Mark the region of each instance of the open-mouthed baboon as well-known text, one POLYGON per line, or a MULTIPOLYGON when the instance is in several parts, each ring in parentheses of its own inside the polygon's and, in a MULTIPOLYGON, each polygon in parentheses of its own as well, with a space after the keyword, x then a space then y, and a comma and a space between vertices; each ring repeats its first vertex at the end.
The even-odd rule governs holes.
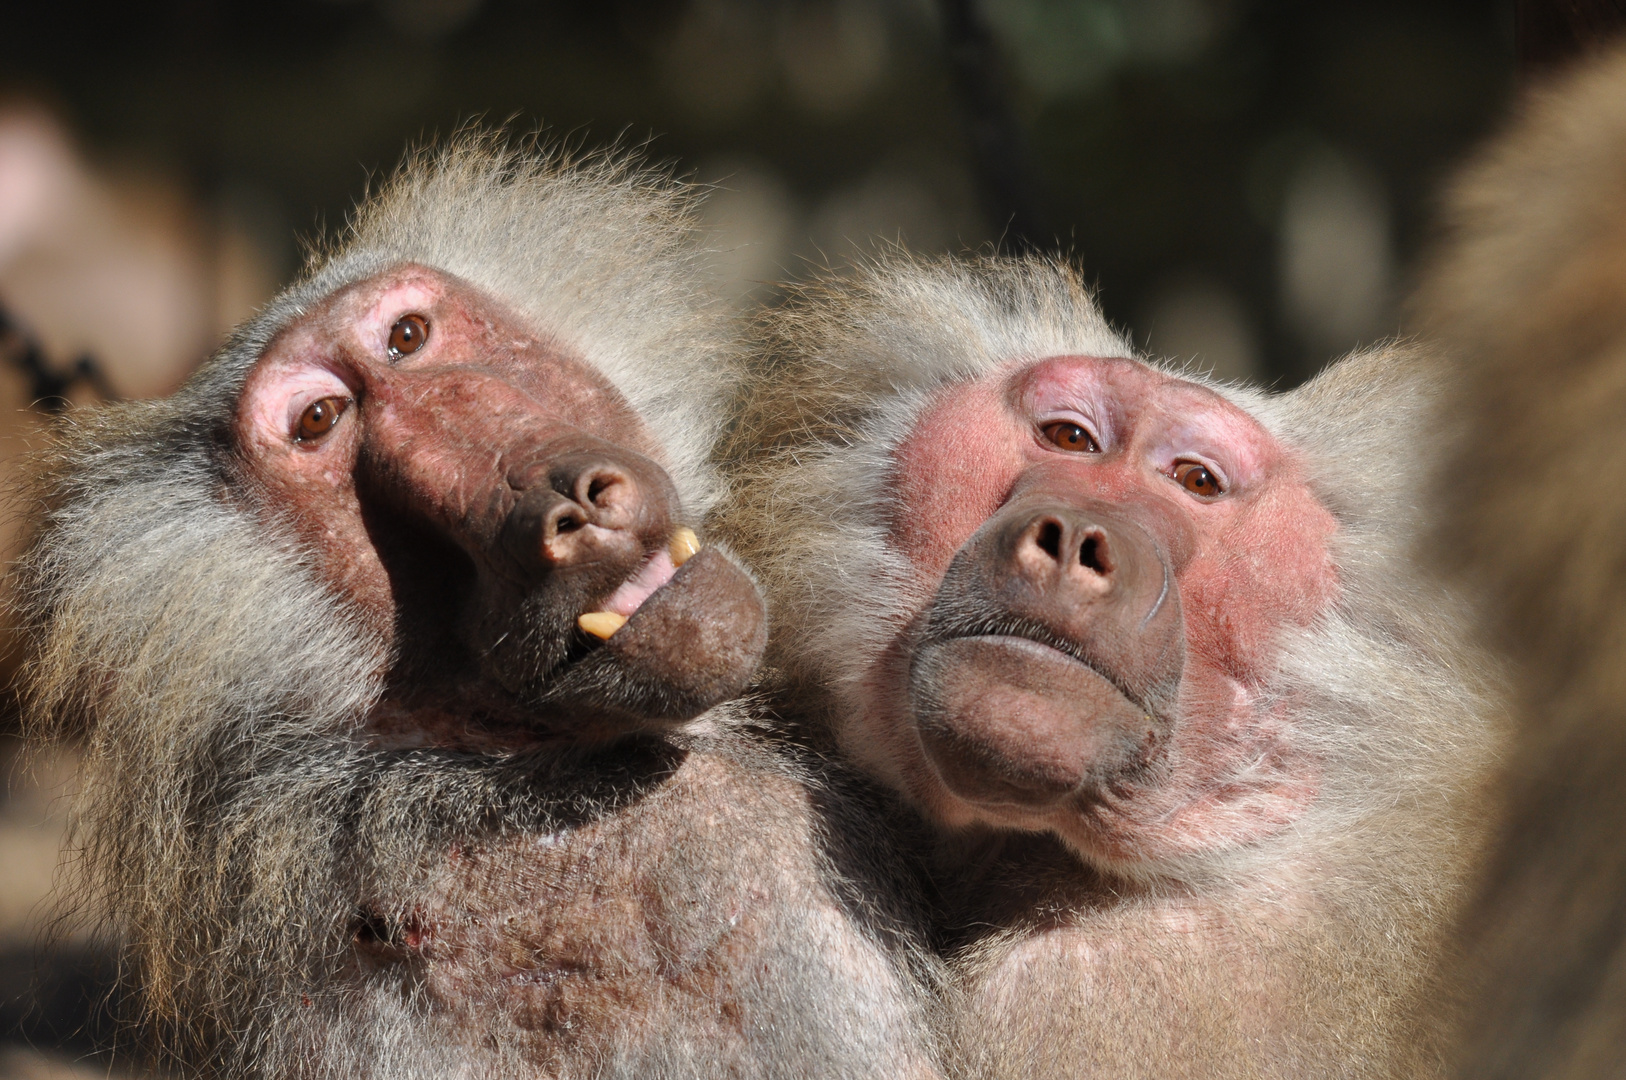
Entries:
POLYGON ((1475 1078, 1615 1077, 1626 1071, 1626 497, 1613 484, 1616 466, 1626 468, 1626 51, 1617 50, 1531 92, 1511 128, 1492 143, 1452 186, 1442 237, 1418 297, 1420 324, 1440 339, 1451 363, 1446 438, 1432 503, 1443 511, 1434 555, 1449 578, 1480 600, 1487 640, 1508 660, 1518 709, 1516 733, 1506 772, 1507 806, 1477 894, 1465 918, 1459 964, 1447 977, 1466 986, 1471 1002, 1459 1046, 1456 1075, 1475 1078))
POLYGON ((930 1074, 904 912, 883 884, 896 865, 843 816, 863 795, 832 796, 744 735, 726 703, 748 685, 765 642, 765 615, 756 585, 727 552, 697 535, 717 488, 709 462, 734 354, 727 327, 698 284, 686 189, 605 156, 576 162, 467 137, 441 153, 418 156, 361 209, 344 237, 170 399, 76 413, 47 455, 40 532, 25 565, 27 613, 37 646, 25 691, 35 730, 84 739, 88 758, 76 833, 96 895, 124 943, 146 1022, 180 1064, 229 1076, 861 1077, 930 1074))
POLYGON ((760 573, 774 615, 768 655, 782 712, 909 799, 936 826, 942 943, 954 959, 944 1030, 954 1066, 973 1077, 1158 1077, 1371 1076, 1439 1064, 1437 1039, 1412 1023, 1434 937, 1452 908, 1481 828, 1481 782, 1501 735, 1486 665, 1459 637, 1457 608, 1409 568, 1423 461, 1414 446, 1436 390, 1418 349, 1405 344, 1353 355, 1301 388, 1278 396, 1213 384, 1142 362, 1106 323, 1074 270, 1040 259, 922 262, 894 256, 812 286, 766 318, 762 359, 731 442, 735 491, 717 527, 760 573))

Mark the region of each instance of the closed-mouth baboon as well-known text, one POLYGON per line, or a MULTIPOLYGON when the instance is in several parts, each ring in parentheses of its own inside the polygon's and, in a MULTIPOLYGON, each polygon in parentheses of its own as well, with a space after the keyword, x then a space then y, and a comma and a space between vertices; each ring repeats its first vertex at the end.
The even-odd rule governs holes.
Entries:
POLYGON ((768 654, 782 711, 909 800, 935 826, 941 941, 953 959, 945 1030, 955 1066, 974 1076, 1377 1076, 1405 1066, 1437 1067, 1438 1042, 1411 1020, 1440 922, 1451 909, 1481 826, 1481 782, 1501 734, 1486 664, 1459 636, 1456 606, 1409 567, 1423 464, 1413 448, 1436 391, 1424 356, 1411 344, 1365 351, 1284 395, 1220 386, 1144 363, 1105 322, 1074 270, 1039 258, 927 263, 896 255, 804 289, 766 317, 760 364, 731 443, 735 491, 718 527, 760 573, 774 614, 768 654))
POLYGON ((755 583, 702 529, 716 487, 709 462, 734 353, 726 323, 698 285, 686 189, 606 156, 575 162, 474 137, 415 159, 361 208, 346 234, 170 399, 76 413, 46 456, 39 535, 24 565, 27 614, 37 647, 25 688, 34 729, 84 738, 87 764, 75 829, 95 895, 125 945, 144 1020, 178 1063, 230 1075, 868 1076, 928 1073, 903 915, 880 888, 854 893, 853 875, 890 873, 793 766, 745 736, 728 701, 747 686, 764 645, 765 615, 755 583))

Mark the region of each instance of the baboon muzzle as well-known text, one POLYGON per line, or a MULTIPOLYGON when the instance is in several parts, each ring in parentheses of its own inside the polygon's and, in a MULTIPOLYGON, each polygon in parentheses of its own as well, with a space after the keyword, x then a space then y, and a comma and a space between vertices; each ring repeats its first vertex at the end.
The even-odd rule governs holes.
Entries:
POLYGON ((1053 492, 1032 492, 1009 501, 960 548, 938 590, 911 666, 910 690, 916 725, 929 759, 951 791, 975 803, 1036 808, 1099 790, 1115 778, 1147 766, 1162 742, 1183 667, 1184 639, 1178 588, 1168 559, 1127 508, 1053 492))
POLYGON ((647 458, 604 446, 540 463, 498 529, 495 541, 522 581, 538 583, 559 575, 584 574, 623 580, 637 570, 654 548, 664 545, 672 532, 676 496, 666 472, 647 458))
POLYGON ((648 457, 547 416, 522 412, 509 400, 505 409, 441 412, 430 432, 398 426, 408 436, 372 448, 375 481, 400 511, 418 516, 466 553, 474 568, 474 588, 459 598, 459 633, 480 672, 534 710, 539 724, 583 737, 604 738, 689 719, 744 690, 766 645, 766 617, 760 593, 748 575, 723 552, 706 548, 677 564, 670 554, 681 514, 677 492, 665 469, 648 457), (578 625, 583 616, 608 610, 625 620, 606 641, 588 634, 578 625))

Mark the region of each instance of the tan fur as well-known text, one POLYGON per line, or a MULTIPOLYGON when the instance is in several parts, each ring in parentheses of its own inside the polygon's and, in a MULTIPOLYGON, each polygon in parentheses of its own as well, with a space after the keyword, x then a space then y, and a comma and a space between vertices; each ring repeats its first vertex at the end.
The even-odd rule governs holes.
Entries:
POLYGON ((1455 183, 1445 211, 1445 234, 1418 296, 1420 320, 1449 348, 1452 379, 1444 432, 1448 443, 1434 497, 1445 515, 1433 547, 1437 565, 1481 602, 1488 638, 1512 663, 1520 720, 1507 771, 1508 814, 1462 937, 1463 964, 1447 973, 1474 995, 1456 1065, 1461 1077, 1605 1077, 1626 1069, 1626 743, 1626 507, 1616 479, 1626 467, 1626 52, 1616 50, 1529 94, 1510 130, 1491 143, 1455 183))
MULTIPOLYGON (((1451 911, 1481 828, 1484 778, 1501 734, 1488 665, 1458 636, 1459 606, 1410 570, 1406 555, 1419 527, 1415 442, 1437 392, 1419 346, 1407 343, 1354 355, 1299 390, 1280 395, 1216 386, 1300 454, 1319 496, 1340 522, 1334 549, 1344 600, 1314 629, 1284 635, 1272 691, 1297 704, 1297 736, 1325 768, 1319 799, 1291 829, 1253 847, 1186 859, 1143 881, 1109 880, 1087 869, 1046 838, 940 837, 941 931, 955 971, 945 1027, 960 1073, 978 1077, 1157 1077, 1372 1076, 1437 1066, 1438 1042, 1411 1020, 1418 997, 1429 993, 1427 956, 1451 911)), ((1040 259, 926 263, 891 254, 849 278, 815 284, 765 319, 761 371, 741 394, 743 419, 731 444, 735 487, 721 517, 725 533, 762 574, 775 620, 770 653, 782 712, 886 781, 888 763, 849 721, 848 687, 919 602, 885 536, 890 456, 934 389, 1018 359, 1070 354, 1132 356, 1129 345, 1106 324, 1075 270, 1040 259)))
POLYGON ((728 325, 698 275, 688 188, 610 157, 572 161, 475 137, 409 161, 297 283, 236 334, 177 396, 78 414, 47 454, 39 490, 43 524, 24 568, 24 597, 37 651, 26 684, 30 727, 37 737, 85 736, 87 764, 73 832, 95 893, 75 900, 105 915, 125 949, 145 1023, 172 1060, 188 1070, 227 1075, 385 1077, 430 1075, 652 1077, 929 1075, 931 1067, 913 980, 930 966, 914 959, 905 906, 894 902, 895 863, 845 810, 803 769, 753 747, 725 708, 697 721, 667 765, 631 757, 589 761, 537 751, 478 752, 375 745, 364 725, 379 696, 385 650, 314 576, 296 539, 243 506, 228 445, 233 408, 250 367, 275 336, 333 290, 408 260, 468 279, 602 371, 657 433, 684 505, 697 521, 716 493, 708 459, 733 361, 728 325), (583 953, 556 957, 548 940, 497 941, 511 950, 447 960, 491 981, 437 993, 432 965, 370 964, 356 942, 358 911, 405 920, 434 902, 458 941, 479 940, 481 905, 518 904, 539 916, 602 891, 647 903, 657 925, 642 929, 620 906, 585 907, 559 925, 583 953), (644 988, 635 1006, 556 1022, 509 1007, 554 985, 594 987, 587 1002, 612 1003, 621 983, 644 988), (488 891, 469 907, 444 879, 449 860, 488 859, 488 891), (567 868, 544 889, 502 853, 556 849, 581 855, 527 864, 567 868), (610 929, 590 949, 596 916, 610 929))

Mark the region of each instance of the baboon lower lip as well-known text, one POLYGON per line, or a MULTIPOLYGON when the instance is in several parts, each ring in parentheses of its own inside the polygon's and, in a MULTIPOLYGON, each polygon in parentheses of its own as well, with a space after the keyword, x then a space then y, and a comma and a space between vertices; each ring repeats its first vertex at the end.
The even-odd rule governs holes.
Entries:
POLYGON ((1116 681, 1070 652, 1030 637, 1011 634, 978 634, 935 639, 918 652, 910 679, 918 737, 940 781, 963 800, 989 807, 1020 807, 1031 811, 1053 806, 1131 767, 1156 731, 1157 723, 1116 681))
POLYGON ((588 628, 578 640, 588 651, 567 656, 567 664, 534 685, 534 701, 579 725, 608 725, 619 731, 688 720, 745 689, 766 645, 766 612, 758 589, 747 573, 719 548, 709 547, 685 559, 664 585, 650 593, 628 620, 599 642, 588 628))
POLYGON ((1081 654, 1076 647, 1069 644, 1058 644, 1052 635, 1013 632, 955 635, 935 638, 930 644, 943 645, 952 642, 980 642, 992 646, 1014 647, 1025 650, 1035 647, 1050 655, 1054 662, 1064 665, 1073 665, 1094 676, 1113 689, 1135 708, 1150 715, 1151 711, 1139 697, 1125 688, 1113 674, 1081 654))
POLYGON ((1015 619, 978 627, 965 627, 945 632, 930 633, 921 643, 917 652, 951 642, 978 640, 991 643, 1032 644, 1057 654, 1056 660, 1078 665, 1107 683, 1135 707, 1147 711, 1152 711, 1141 697, 1124 686, 1117 676, 1098 662, 1092 660, 1078 644, 1061 636, 1047 627, 1028 619, 1015 619))

